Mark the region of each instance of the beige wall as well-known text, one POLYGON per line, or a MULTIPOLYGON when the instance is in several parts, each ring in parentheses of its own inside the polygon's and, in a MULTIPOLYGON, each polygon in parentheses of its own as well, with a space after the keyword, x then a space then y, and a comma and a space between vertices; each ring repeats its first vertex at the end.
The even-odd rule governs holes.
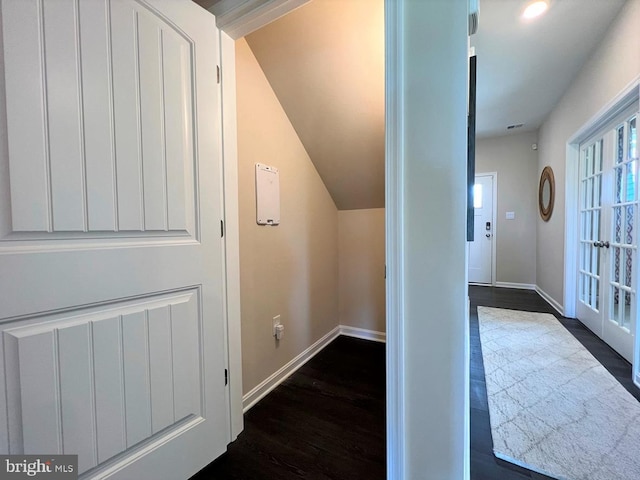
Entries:
POLYGON ((385 320, 385 208, 344 210, 338 212, 339 226, 339 324, 381 332, 386 331, 385 320))
POLYGON ((536 239, 538 168, 538 153, 532 149, 532 144, 537 143, 537 132, 527 132, 519 134, 481 139, 476 142, 476 173, 497 172, 497 207, 496 282, 536 285, 536 239), (514 220, 506 220, 506 212, 515 212, 514 220))
POLYGON ((340 210, 384 207, 385 196, 384 15, 384 0, 314 0, 245 37, 307 151, 340 210))
POLYGON ((240 39, 236 44, 237 82, 239 202, 243 388, 245 394, 332 329, 338 324, 338 214, 337 209, 246 42, 240 39), (254 165, 259 162, 278 167, 280 175, 281 224, 275 227, 257 226, 254 165), (285 327, 283 339, 277 343, 272 334, 272 317, 279 314, 285 327))
POLYGON ((537 285, 559 303, 563 304, 565 189, 566 142, 571 136, 640 74, 640 54, 638 50, 640 43, 640 0, 629 0, 611 26, 603 41, 592 55, 574 81, 540 129, 539 134, 539 150, 538 175, 547 164, 554 169, 556 188, 556 201, 552 217, 549 222, 537 221, 537 285))

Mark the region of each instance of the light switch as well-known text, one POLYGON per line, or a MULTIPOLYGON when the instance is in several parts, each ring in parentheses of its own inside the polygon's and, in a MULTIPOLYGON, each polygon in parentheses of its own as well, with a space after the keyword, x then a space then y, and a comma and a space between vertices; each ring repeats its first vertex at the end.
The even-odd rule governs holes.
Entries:
POLYGON ((515 217, 515 212, 506 212, 506 219, 509 220, 513 220, 515 217))

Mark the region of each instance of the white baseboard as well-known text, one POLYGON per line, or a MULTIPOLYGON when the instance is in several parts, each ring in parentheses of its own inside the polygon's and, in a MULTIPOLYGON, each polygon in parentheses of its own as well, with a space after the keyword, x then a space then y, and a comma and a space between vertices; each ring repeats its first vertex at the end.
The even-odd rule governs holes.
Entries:
POLYGON ((502 288, 522 289, 527 290, 536 290, 536 285, 532 284, 519 283, 505 282, 496 282, 495 287, 502 288))
POLYGON ((564 316, 564 310, 562 305, 554 299, 548 294, 539 287, 536 284, 535 289, 535 291, 561 315, 564 316))
POLYGON ((243 396, 243 412, 245 413, 253 406, 279 385, 312 358, 336 338, 340 335, 340 326, 337 326, 297 356, 243 396))
POLYGON ((380 332, 348 326, 339 325, 317 341, 308 348, 243 396, 243 413, 245 413, 252 407, 311 359, 328 345, 336 338, 341 335, 379 342, 386 342, 386 333, 380 332))
POLYGON ((371 330, 348 326, 340 325, 340 334, 343 335, 357 338, 379 342, 386 342, 386 333, 371 330))

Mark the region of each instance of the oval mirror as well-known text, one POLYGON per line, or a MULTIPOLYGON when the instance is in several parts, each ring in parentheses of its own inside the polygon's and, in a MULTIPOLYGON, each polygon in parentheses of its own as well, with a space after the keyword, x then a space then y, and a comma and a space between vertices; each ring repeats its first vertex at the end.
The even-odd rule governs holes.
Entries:
POLYGON ((539 209, 541 217, 544 221, 548 221, 552 215, 555 196, 555 183, 553 171, 550 166, 545 166, 541 174, 539 186, 539 209))

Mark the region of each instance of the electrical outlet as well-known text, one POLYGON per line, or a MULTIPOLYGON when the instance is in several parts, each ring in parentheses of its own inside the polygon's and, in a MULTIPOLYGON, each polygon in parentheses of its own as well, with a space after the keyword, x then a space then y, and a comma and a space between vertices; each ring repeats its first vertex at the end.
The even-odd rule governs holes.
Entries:
POLYGON ((277 335, 277 326, 281 324, 281 317, 282 316, 278 315, 274 317, 273 316, 272 325, 272 335, 275 336, 277 335))

